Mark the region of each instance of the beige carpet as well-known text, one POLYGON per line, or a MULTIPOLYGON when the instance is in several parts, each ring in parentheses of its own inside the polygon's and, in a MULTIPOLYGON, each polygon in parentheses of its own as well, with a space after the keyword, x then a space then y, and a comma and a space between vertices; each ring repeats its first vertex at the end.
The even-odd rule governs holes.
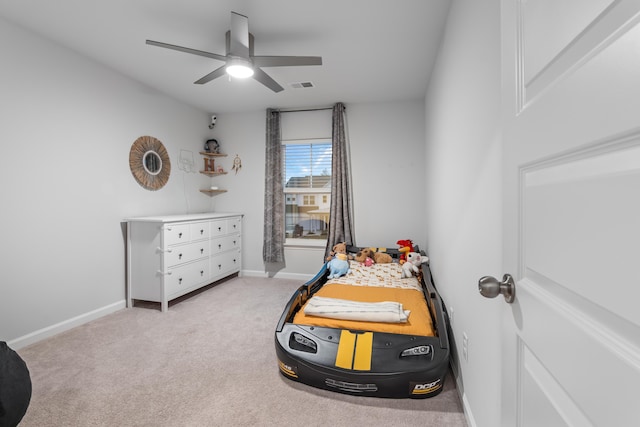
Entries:
POLYGON ((238 277, 225 281, 171 305, 168 313, 161 313, 157 305, 147 304, 118 312, 22 349, 18 352, 29 366, 33 385, 32 401, 21 426, 334 426, 466 426, 459 398, 450 374, 441 395, 425 400, 364 398, 320 390, 284 379, 277 368, 274 345, 274 329, 285 304, 295 289, 301 285, 300 281, 238 277))

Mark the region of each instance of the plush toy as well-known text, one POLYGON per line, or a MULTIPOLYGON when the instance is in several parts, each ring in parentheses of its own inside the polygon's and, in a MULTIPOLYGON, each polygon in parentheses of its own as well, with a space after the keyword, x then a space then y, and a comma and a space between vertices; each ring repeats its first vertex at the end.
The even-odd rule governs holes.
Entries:
POLYGON ((328 279, 336 278, 340 277, 349 273, 349 262, 346 254, 337 254, 334 258, 327 263, 327 267, 330 272, 328 279))
POLYGON ((377 251, 374 249, 373 255, 373 259, 375 263, 391 263, 394 261, 393 260, 392 256, 388 254, 383 252, 377 251))
POLYGON ((358 262, 364 263, 367 258, 371 258, 374 263, 389 263, 394 262, 392 258, 389 254, 381 252, 376 252, 374 248, 363 248, 356 253, 354 259, 358 262))
POLYGON ((347 255, 347 259, 351 259, 352 257, 347 254, 347 247, 345 242, 341 242, 343 243, 338 243, 334 245, 332 251, 330 251, 330 255, 326 257, 326 261, 330 261, 338 254, 342 254, 347 255))
POLYGON ((366 267, 369 267, 373 265, 374 263, 373 259, 369 257, 365 257, 367 258, 362 262, 360 263, 366 267))
POLYGON ((399 261, 400 264, 404 264, 406 261, 406 254, 410 252, 414 252, 413 242, 410 240, 406 239, 404 240, 398 240, 397 243, 399 246, 399 252, 401 253, 399 261))
POLYGON ((408 252, 406 255, 406 262, 402 266, 402 278, 406 278, 411 277, 415 272, 416 276, 420 270, 419 268, 422 263, 427 263, 429 260, 427 256, 423 256, 416 252, 408 252))

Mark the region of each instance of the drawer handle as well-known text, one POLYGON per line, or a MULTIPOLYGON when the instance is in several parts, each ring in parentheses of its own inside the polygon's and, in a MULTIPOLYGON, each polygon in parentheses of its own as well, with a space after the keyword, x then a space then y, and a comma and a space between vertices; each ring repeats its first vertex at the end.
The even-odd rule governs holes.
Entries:
POLYGON ((236 259, 233 259, 233 263, 235 264, 236 263, 236 259))
POLYGON ((181 238, 183 233, 181 231, 178 235, 179 238, 181 238))
POLYGON ((200 250, 201 254, 203 254, 204 250, 202 247, 200 250))
POLYGON ((172 253, 172 249, 170 248, 165 250, 159 247, 157 247, 157 249, 159 252, 168 253, 172 253))
POLYGON ((236 241, 234 239, 233 244, 236 245, 236 241))
POLYGON ((222 245, 220 244, 218 244, 218 248, 221 249, 222 245))
POLYGON ((200 231, 201 236, 203 234, 204 232, 204 231, 202 228, 200 231))
POLYGON ((202 269, 200 272, 201 276, 203 276, 204 272, 202 269))
POLYGON ((221 231, 221 227, 218 227, 218 231, 221 231))
POLYGON ((178 259, 181 259, 182 258, 182 254, 181 252, 178 256, 178 259))
POLYGON ((221 264, 218 264, 218 268, 221 269, 222 265, 221 267, 221 264))
POLYGON ((178 279, 178 283, 181 284, 183 279, 181 277, 178 279))

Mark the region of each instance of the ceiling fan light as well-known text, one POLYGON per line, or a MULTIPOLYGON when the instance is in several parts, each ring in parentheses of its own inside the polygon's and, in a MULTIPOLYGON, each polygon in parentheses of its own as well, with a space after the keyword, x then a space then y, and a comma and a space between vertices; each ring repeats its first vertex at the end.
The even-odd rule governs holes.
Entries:
POLYGON ((232 59, 227 63, 226 70, 227 74, 233 77, 238 78, 247 78, 253 76, 254 72, 251 62, 241 59, 232 59))

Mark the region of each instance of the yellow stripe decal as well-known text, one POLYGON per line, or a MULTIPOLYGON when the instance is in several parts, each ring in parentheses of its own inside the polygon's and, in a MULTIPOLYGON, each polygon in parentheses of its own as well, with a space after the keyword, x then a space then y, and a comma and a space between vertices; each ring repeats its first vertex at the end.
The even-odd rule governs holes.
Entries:
POLYGON ((367 371, 371 370, 372 347, 373 339, 373 332, 365 332, 367 333, 358 334, 356 346, 355 351, 353 370, 367 371))
POLYGON ((356 335, 346 330, 342 330, 341 332, 339 344, 337 353, 336 358, 335 366, 345 369, 351 369, 352 367, 354 347, 355 345, 356 335))

